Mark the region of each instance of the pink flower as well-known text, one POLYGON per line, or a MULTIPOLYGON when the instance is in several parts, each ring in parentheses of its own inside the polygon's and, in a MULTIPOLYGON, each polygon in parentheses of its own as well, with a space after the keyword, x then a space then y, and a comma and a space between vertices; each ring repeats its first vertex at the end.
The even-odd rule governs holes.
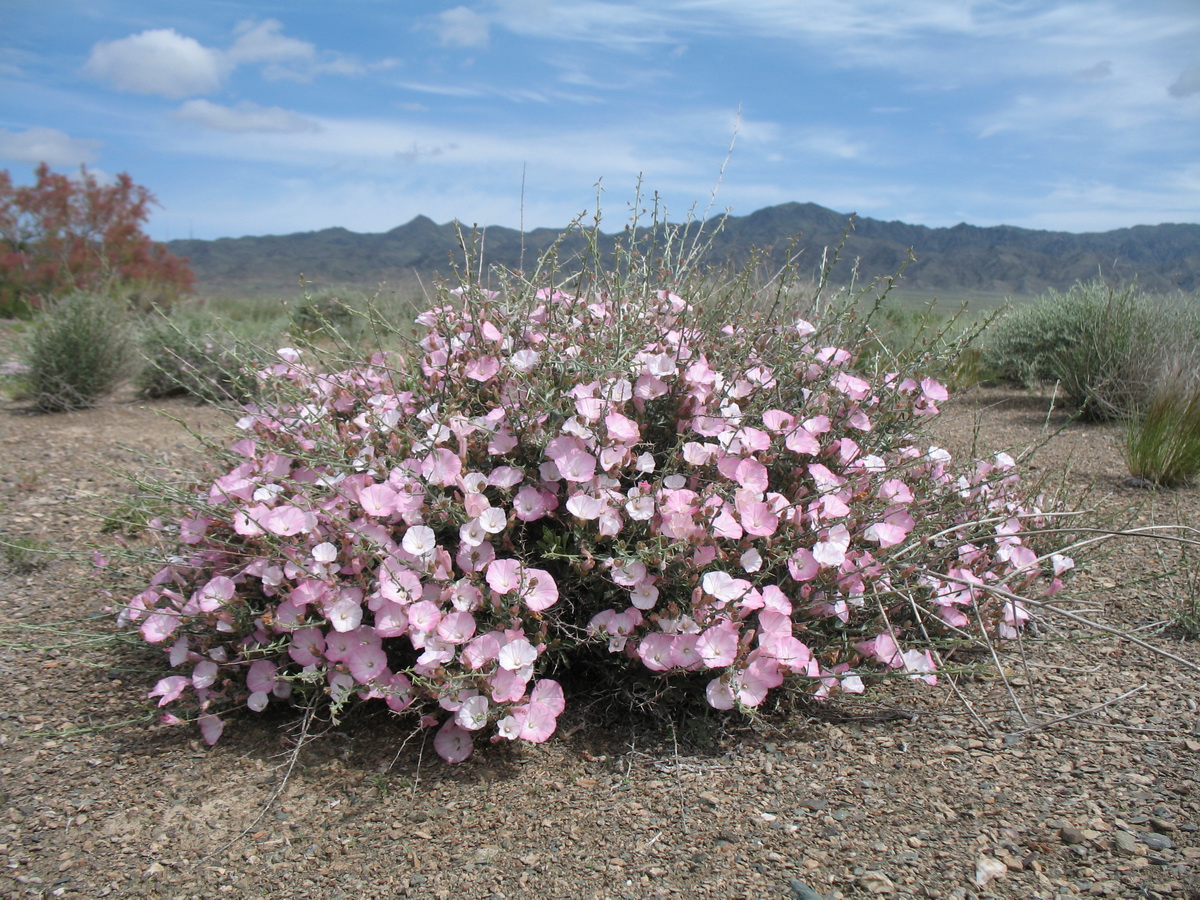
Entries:
POLYGON ((294 506, 284 505, 272 509, 260 520, 263 528, 270 533, 280 536, 290 536, 309 531, 314 527, 315 517, 294 506))
POLYGON ((812 550, 812 556, 821 567, 840 567, 845 560, 851 536, 845 526, 839 524, 828 530, 824 538, 816 543, 812 550))
POLYGON ((616 442, 627 444, 636 443, 640 438, 640 430, 638 424, 617 411, 611 411, 604 417, 609 439, 616 442))
POLYGON ((661 632, 652 632, 640 640, 637 648, 638 656, 646 667, 654 671, 666 671, 674 667, 673 650, 675 637, 661 632))
POLYGON ((566 505, 567 510, 574 516, 585 521, 590 521, 599 518, 604 510, 604 505, 598 498, 582 493, 576 493, 569 498, 566 505))
POLYGON ((466 699, 457 711, 454 720, 462 728, 469 731, 475 731, 484 727, 488 721, 489 702, 486 696, 476 695, 466 699))
POLYGON ((435 448, 425 458, 421 466, 421 475, 432 484, 443 486, 449 486, 454 485, 462 469, 462 460, 447 448, 435 448))
POLYGON ((384 517, 394 514, 396 510, 395 505, 398 496, 398 492, 392 485, 385 483, 372 485, 359 491, 358 496, 358 501, 368 515, 378 517, 384 517))
POLYGON ((735 471, 734 478, 741 487, 747 490, 763 493, 768 489, 768 473, 766 467, 756 460, 751 458, 741 460, 738 464, 735 471))
POLYGON ((522 584, 520 592, 520 598, 529 609, 535 612, 539 612, 549 608, 557 602, 559 595, 557 584, 549 572, 535 568, 524 568, 522 574, 522 584))
POLYGON ((350 652, 344 659, 352 675, 359 684, 368 684, 382 677, 390 677, 387 667, 387 660, 386 653, 379 644, 371 643, 360 643, 353 647, 350 652))
POLYGON ((729 684, 722 678, 715 678, 706 686, 706 699, 710 706, 716 709, 727 710, 734 708, 736 701, 729 684))
POLYGON ((773 513, 766 502, 752 502, 740 506, 741 524, 747 534, 758 536, 769 536, 775 533, 778 527, 778 516, 773 513))
POLYGON ((518 588, 521 582, 521 565, 517 559, 494 559, 487 567, 486 579, 489 587, 498 594, 503 596, 518 588))
POLYGON ((590 481, 594 476, 597 464, 596 458, 585 450, 578 448, 572 448, 560 457, 554 460, 562 477, 569 482, 581 483, 590 481))
POLYGON ((416 525, 407 529, 402 541, 403 549, 417 558, 423 557, 433 552, 437 548, 435 532, 426 525, 416 525))
POLYGON ((517 518, 523 521, 534 521, 546 515, 550 507, 547 502, 548 493, 527 484, 521 488, 513 499, 512 505, 517 518))
POLYGON ((493 701, 497 703, 510 703, 520 701, 525 695, 528 678, 524 671, 513 671, 501 668, 487 678, 487 682, 490 687, 493 701))
POLYGON ((203 737, 206 743, 211 746, 215 744, 219 739, 224 729, 224 721, 216 715, 207 713, 201 715, 198 720, 199 726, 203 737))
POLYGON ((729 602, 736 601, 751 588, 750 582, 743 579, 734 578, 724 571, 714 571, 705 574, 701 582, 704 592, 720 601, 729 602))
POLYGON ((443 616, 436 627, 438 636, 449 643, 454 644, 466 643, 474 634, 476 630, 476 623, 474 617, 468 612, 459 611, 443 616))
POLYGON ((710 668, 724 667, 733 663, 738 648, 738 628, 733 622, 725 621, 703 631, 698 638, 696 648, 705 665, 710 668))
POLYGON ((524 721, 518 734, 518 738, 536 743, 544 742, 552 735, 556 728, 556 716, 545 706, 541 704, 531 703, 528 707, 524 721))
POLYGON ((560 683, 551 679, 539 679, 530 693, 530 705, 540 705, 557 718, 565 709, 565 699, 560 683))
POLYGON ((471 360, 463 370, 466 377, 479 382, 485 382, 493 378, 500 371, 500 362, 497 358, 490 356, 484 356, 471 360))
POLYGON ((478 670, 497 658, 501 646, 499 641, 493 633, 487 633, 476 637, 467 644, 460 657, 465 664, 472 670, 478 670))
POLYGON ((455 720, 448 720, 439 730, 434 739, 434 747, 436 751, 447 763, 456 764, 467 759, 473 753, 473 743, 469 732, 457 724, 455 720))
POLYGON ((810 550, 803 548, 799 548, 789 557, 788 564, 789 572, 793 579, 800 582, 806 582, 812 580, 819 572, 821 564, 810 550))
POLYGON ((895 546, 903 542, 908 531, 898 526, 882 522, 873 524, 866 529, 863 535, 865 539, 877 542, 883 547, 895 546))
POLYGON ((153 689, 149 692, 148 697, 152 698, 157 696, 161 698, 157 705, 161 707, 179 698, 191 682, 186 676, 168 676, 158 681, 153 689))
POLYGON ((145 619, 140 627, 140 631, 144 639, 151 643, 161 643, 177 630, 179 623, 179 614, 172 612, 156 611, 145 619))
POLYGON ((501 668, 508 671, 518 671, 532 665, 537 658, 538 652, 529 641, 524 638, 518 638, 505 644, 498 653, 498 661, 501 668))

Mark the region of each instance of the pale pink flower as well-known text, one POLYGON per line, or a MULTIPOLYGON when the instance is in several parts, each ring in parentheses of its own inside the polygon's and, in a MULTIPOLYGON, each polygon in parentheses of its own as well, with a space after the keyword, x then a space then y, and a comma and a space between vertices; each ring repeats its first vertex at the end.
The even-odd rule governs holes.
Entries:
POLYGON ((524 667, 515 671, 502 668, 497 670, 486 679, 490 688, 493 701, 497 703, 510 703, 519 701, 524 697, 529 677, 531 673, 531 667, 524 667))
POLYGON ((599 518, 604 510, 604 504, 596 497, 582 493, 576 493, 569 498, 566 505, 567 510, 576 517, 586 521, 590 521, 599 518))
POLYGON ((211 746, 215 744, 219 739, 224 729, 224 721, 215 714, 206 713, 199 716, 198 722, 202 735, 206 743, 211 746))
POLYGON ((325 604, 324 614, 336 632, 347 632, 357 628, 361 624, 363 616, 361 601, 357 601, 352 597, 341 596, 333 602, 325 604))
POLYGON ((850 541, 850 534, 844 525, 839 524, 828 530, 824 538, 816 543, 812 549, 812 556, 821 567, 840 567, 845 560, 850 541))
POLYGON ((387 656, 381 646, 375 643, 360 643, 351 649, 350 653, 343 660, 349 668, 351 674, 359 684, 368 684, 381 677, 391 677, 387 669, 387 656))
POLYGON ((526 607, 535 612, 539 612, 549 608, 557 602, 559 595, 557 584, 550 573, 542 569, 526 567, 522 569, 522 583, 519 595, 526 607))
POLYGON ((270 533, 280 536, 291 536, 304 532, 310 531, 315 524, 315 517, 294 506, 284 505, 271 510, 260 520, 262 527, 270 533))
POLYGON ((468 731, 475 731, 484 727, 488 721, 489 703, 487 696, 477 694, 466 699, 456 712, 455 721, 459 726, 468 731))
POLYGON ((735 623, 724 621, 719 624, 711 627, 702 632, 698 638, 696 648, 705 665, 710 668, 724 667, 733 663, 738 648, 738 631, 735 623))
POLYGON ((509 364, 512 369, 520 373, 527 373, 533 370, 537 365, 540 360, 540 355, 537 351, 526 348, 513 353, 509 360, 509 364))
POLYGON ((568 481, 576 483, 588 482, 594 476, 597 464, 596 458, 585 450, 578 448, 572 448, 554 460, 562 477, 568 481))
POLYGON ((725 572, 719 570, 707 573, 703 576, 701 584, 706 593, 718 600, 726 602, 731 602, 738 599, 750 589, 751 585, 747 580, 735 578, 725 572))
POLYGON ((801 582, 806 582, 815 578, 819 571, 821 565, 812 552, 806 548, 799 548, 789 557, 788 564, 789 572, 794 580, 801 582))
POLYGON ((487 567, 486 579, 489 587, 498 594, 503 596, 518 588, 521 580, 521 566, 518 560, 509 558, 510 559, 494 559, 487 567))
POLYGON ((396 502, 399 492, 390 484, 386 482, 365 487, 358 492, 358 501, 367 515, 381 517, 392 515, 396 510, 396 502))
POLYGON ((612 580, 617 584, 626 587, 631 587, 643 581, 647 576, 647 569, 645 563, 635 559, 622 561, 613 565, 611 571, 612 580))
POLYGON ((488 533, 479 518, 472 518, 462 524, 459 530, 460 543, 463 547, 472 548, 480 546, 485 543, 488 533))
POLYGON ((656 605, 660 592, 649 578, 633 587, 630 593, 630 601, 635 608, 643 610, 650 610, 656 605))
POLYGON ((148 694, 148 698, 161 697, 157 705, 161 707, 179 698, 191 682, 186 676, 168 676, 158 681, 153 689, 148 694))
POLYGON ((325 649, 325 638, 321 629, 317 627, 306 627, 292 632, 288 651, 291 658, 301 666, 315 665, 324 657, 325 649))
POLYGON ((472 670, 478 670, 497 658, 501 645, 495 634, 487 633, 476 637, 467 644, 460 657, 465 664, 472 670))
POLYGON ((904 541, 907 531, 899 526, 882 522, 873 524, 864 531, 863 537, 868 540, 878 542, 881 547, 889 547, 898 545, 904 541))
POLYGON ((796 454, 815 455, 822 449, 816 437, 801 426, 788 432, 785 438, 785 444, 786 448, 796 454))
POLYGON ((432 553, 437 547, 435 534, 432 528, 425 525, 416 525, 408 528, 402 540, 402 548, 416 558, 420 558, 432 553))
POLYGON ((638 656, 646 667, 654 671, 667 671, 674 666, 673 649, 675 637, 661 632, 652 632, 641 639, 637 648, 638 656))
POLYGON ((468 574, 484 570, 489 563, 495 558, 495 550, 493 545, 489 542, 482 540, 474 543, 463 538, 454 561, 461 571, 468 574))
POLYGON ((479 515, 479 522, 484 531, 489 534, 497 534, 504 530, 507 525, 507 518, 504 510, 498 507, 489 507, 479 515))
POLYGON ((473 753, 473 743, 470 734, 450 718, 439 730, 434 739, 434 747, 436 751, 447 763, 456 764, 468 758, 473 753))
POLYGON ((527 713, 526 710, 518 709, 511 714, 499 720, 497 724, 497 736, 509 740, 516 740, 519 736, 524 724, 527 713))
POLYGON ((518 519, 522 521, 534 521, 546 515, 550 507, 547 502, 547 493, 530 485, 526 485, 521 488, 513 499, 513 509, 518 519))
POLYGON ((413 604, 406 609, 407 614, 411 628, 424 633, 432 632, 438 625, 442 617, 441 611, 437 603, 429 600, 424 600, 413 604))
POLYGON ((730 686, 724 678, 714 678, 706 687, 706 700, 712 708, 722 710, 733 709, 736 704, 735 698, 730 686))
POLYGON ((518 738, 536 743, 541 743, 548 739, 556 729, 556 717, 549 708, 541 704, 531 703, 527 709, 525 719, 519 732, 518 738))
POLYGON ((450 486, 455 485, 462 469, 462 460, 449 449, 439 447, 432 450, 421 463, 421 475, 430 483, 441 486, 450 486))
POLYGON ((210 660, 202 660, 194 667, 191 679, 193 687, 198 690, 210 687, 215 683, 219 670, 217 664, 210 660))
POLYGON ((741 524, 746 533, 755 536, 769 536, 775 533, 778 527, 778 516, 773 513, 766 502, 753 502, 740 506, 741 524))
POLYGON ((463 370, 466 377, 479 382, 486 382, 495 376, 500 370, 500 361, 494 356, 483 356, 471 360, 463 370))
POLYGON ((161 643, 177 630, 179 623, 179 614, 165 611, 156 611, 145 619, 140 627, 140 631, 144 639, 151 643, 161 643))
POLYGON ((476 631, 476 622, 470 612, 456 611, 441 618, 436 627, 438 636, 449 643, 454 644, 461 644, 469 641, 476 631))
POLYGON ((536 649, 526 638, 518 638, 505 644, 500 650, 497 658, 501 668, 508 671, 518 671, 532 665, 538 654, 536 649))

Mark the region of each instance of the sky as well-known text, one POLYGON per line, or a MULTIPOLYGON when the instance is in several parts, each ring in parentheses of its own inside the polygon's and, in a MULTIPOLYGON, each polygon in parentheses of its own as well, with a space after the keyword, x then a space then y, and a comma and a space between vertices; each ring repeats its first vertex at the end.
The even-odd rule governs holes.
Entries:
POLYGON ((1200 0, 606 0, 286 0, 0 0, 0 165, 19 183, 30 183, 39 161, 69 173, 83 165, 103 179, 125 171, 159 200, 146 229, 157 240, 291 233, 340 226, 359 232, 384 232, 421 215, 468 224, 558 228, 601 207, 604 230, 619 230, 639 201, 658 195, 671 221, 723 213, 741 215, 782 202, 814 202, 843 213, 931 226, 1005 225, 1086 233, 1165 222, 1200 222, 1200 0))

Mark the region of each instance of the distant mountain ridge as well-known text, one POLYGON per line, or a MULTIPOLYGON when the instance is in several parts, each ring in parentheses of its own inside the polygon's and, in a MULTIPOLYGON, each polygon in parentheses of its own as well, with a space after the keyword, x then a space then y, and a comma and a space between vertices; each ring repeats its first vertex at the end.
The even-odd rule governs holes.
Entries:
MULTIPOLYGON (((1009 226, 981 227, 962 224, 942 229, 857 217, 834 279, 846 280, 856 260, 860 279, 895 274, 912 249, 916 257, 900 281, 901 288, 952 297, 957 291, 1031 295, 1098 277, 1136 280, 1148 291, 1200 290, 1200 224, 1161 224, 1082 234, 1032 230, 1009 226)), ((351 286, 369 289, 383 283, 397 284, 451 273, 451 260, 463 260, 456 224, 439 224, 420 216, 385 233, 360 234, 340 228, 278 236, 170 241, 166 246, 173 253, 190 259, 203 293, 297 293, 301 273, 314 292, 351 286)), ((852 217, 811 203, 790 203, 765 208, 742 217, 728 216, 713 242, 709 263, 746 260, 754 249, 771 250, 777 262, 791 245, 800 252, 800 270, 817 273, 824 249, 838 245, 852 217)), ((557 229, 537 229, 524 233, 503 226, 482 229, 484 264, 515 268, 532 263, 561 234, 557 229)), ((583 239, 573 238, 564 243, 564 255, 582 249, 583 239)))

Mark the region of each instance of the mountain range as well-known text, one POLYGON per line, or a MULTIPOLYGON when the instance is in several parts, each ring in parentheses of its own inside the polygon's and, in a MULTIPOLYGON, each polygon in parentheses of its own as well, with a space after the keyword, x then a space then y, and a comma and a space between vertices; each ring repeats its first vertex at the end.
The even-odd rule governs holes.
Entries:
MULTIPOLYGON (((1200 291, 1200 224, 1163 224, 1081 234, 1032 230, 1009 226, 936 228, 842 214, 812 203, 785 203, 739 217, 725 216, 719 230, 712 221, 705 228, 714 232, 707 263, 744 262, 758 249, 778 265, 790 251, 797 253, 800 274, 818 274, 825 249, 836 247, 851 229, 832 280, 845 282, 856 267, 860 281, 895 274, 911 252, 915 255, 897 286, 903 290, 949 297, 973 294, 1030 296, 1100 277, 1109 280, 1136 280, 1146 291, 1200 291)), ((361 234, 338 227, 290 235, 171 241, 166 246, 172 253, 189 258, 203 294, 297 294, 302 275, 313 293, 351 288, 371 290, 382 284, 396 285, 451 274, 453 263, 463 261, 461 233, 477 238, 485 266, 527 267, 562 234, 559 230, 543 228, 525 232, 503 227, 465 229, 454 223, 438 225, 423 215, 388 232, 361 234)), ((575 234, 561 245, 559 259, 583 250, 584 237, 575 234)), ((600 250, 610 251, 615 235, 603 235, 600 250)))

